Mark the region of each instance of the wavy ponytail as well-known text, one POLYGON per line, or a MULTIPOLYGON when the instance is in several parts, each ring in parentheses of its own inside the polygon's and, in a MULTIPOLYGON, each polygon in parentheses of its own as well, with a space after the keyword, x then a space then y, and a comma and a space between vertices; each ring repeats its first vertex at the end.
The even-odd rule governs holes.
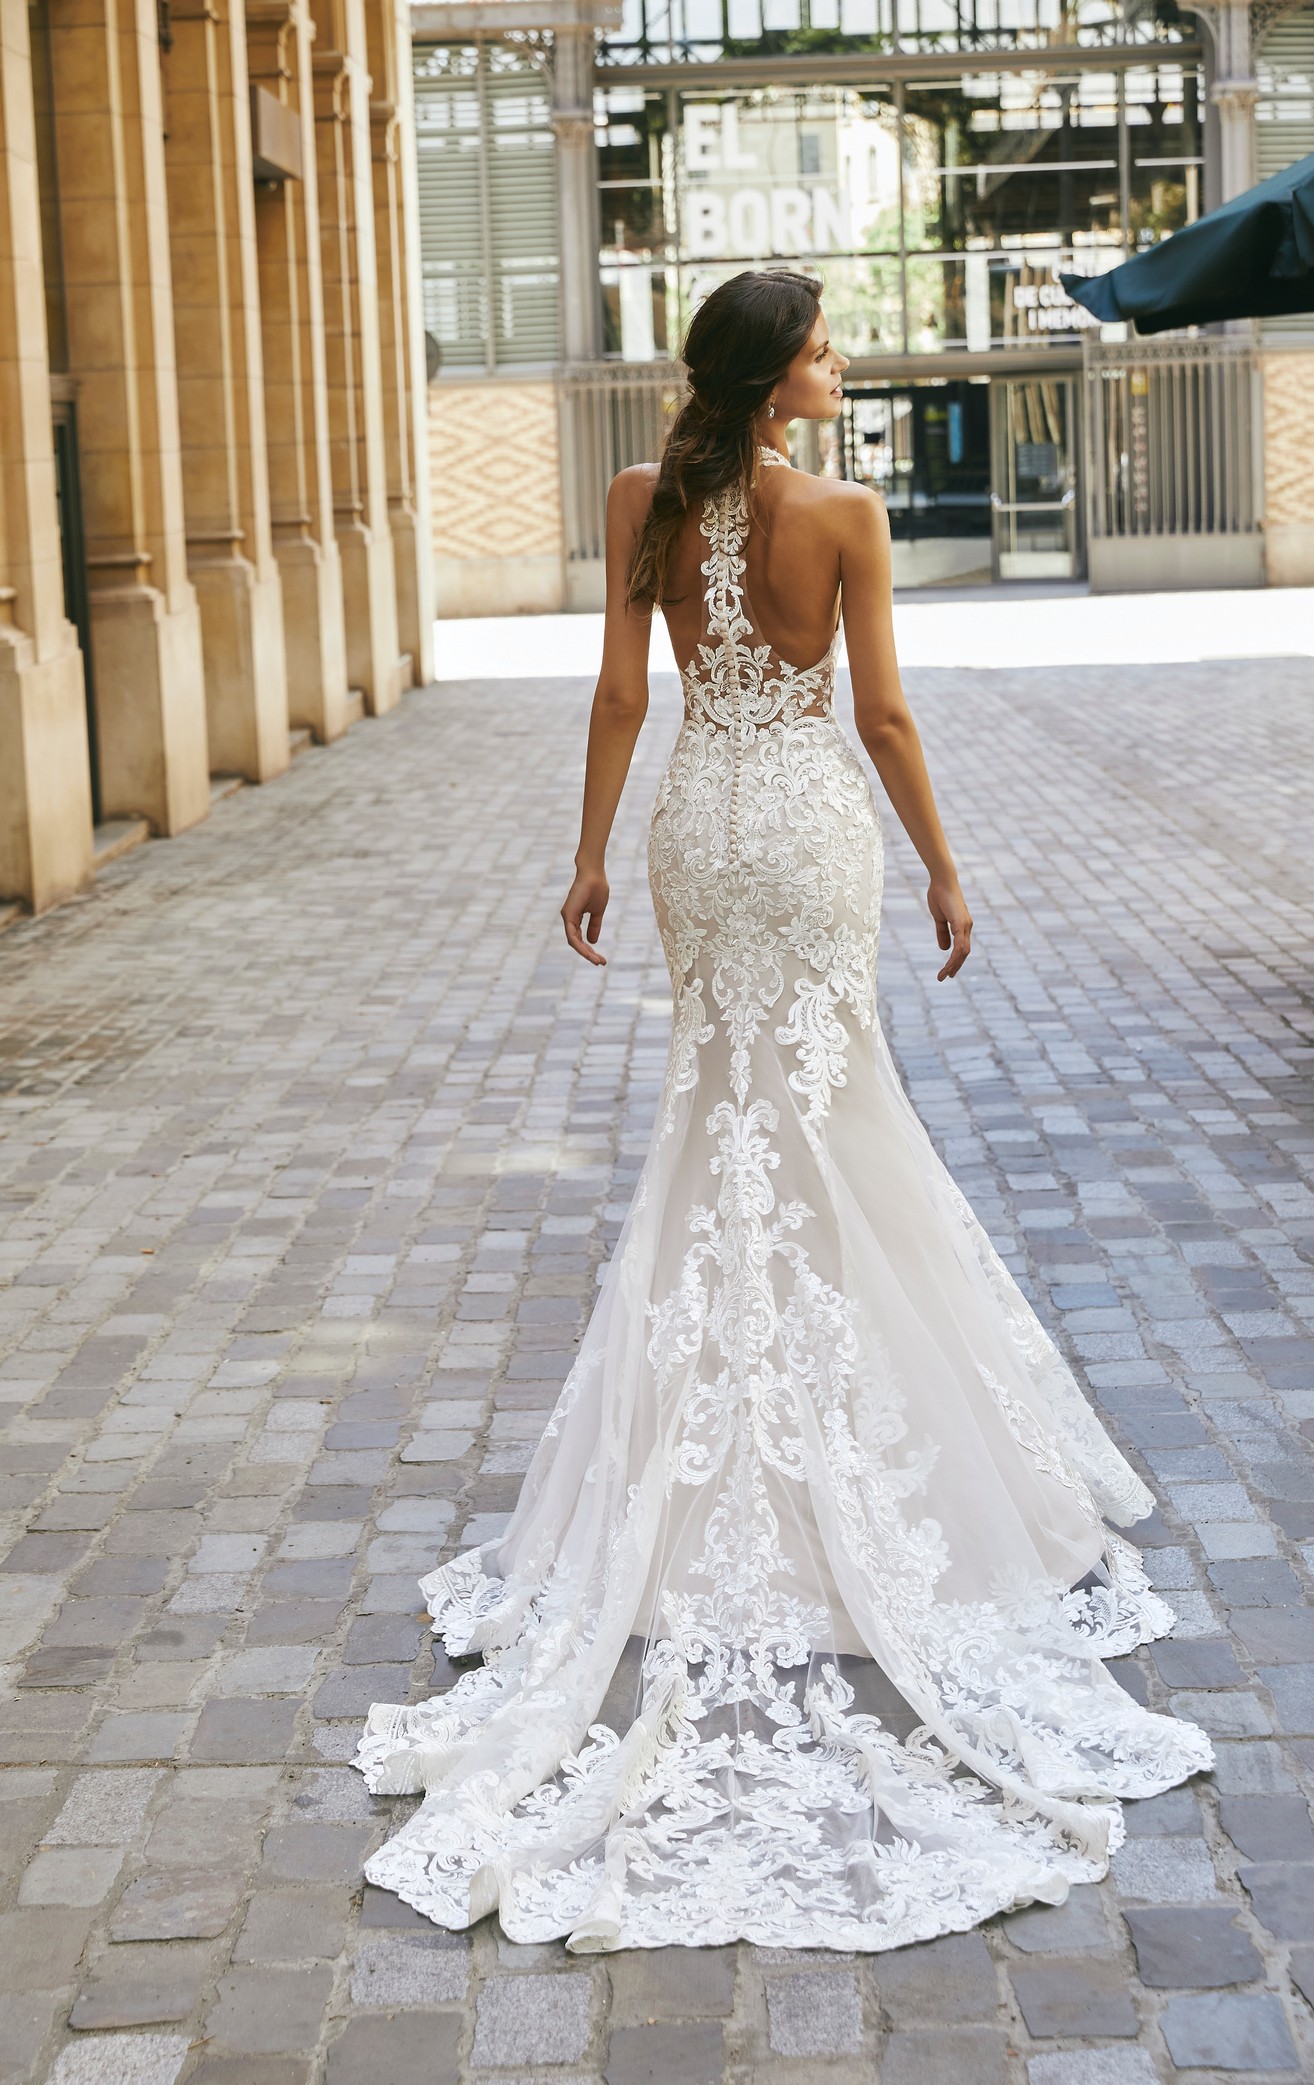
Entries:
POLYGON ((634 546, 627 577, 627 602, 658 607, 666 600, 669 568, 676 541, 688 511, 740 479, 752 500, 759 468, 756 416, 814 329, 822 287, 815 279, 787 270, 745 271, 716 286, 699 308, 688 327, 682 357, 689 373, 690 397, 675 418, 664 445, 651 507, 634 546))

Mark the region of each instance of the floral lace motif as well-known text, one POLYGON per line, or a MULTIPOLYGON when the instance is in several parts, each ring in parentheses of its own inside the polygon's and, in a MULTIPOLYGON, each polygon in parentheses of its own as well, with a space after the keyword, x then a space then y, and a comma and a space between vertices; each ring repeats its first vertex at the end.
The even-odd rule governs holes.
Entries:
POLYGON ((685 717, 653 809, 648 871, 675 995, 671 1045, 658 1120, 641 1180, 583 1341, 504 1537, 458 1556, 421 1583, 448 1654, 483 1658, 432 1701, 372 1710, 357 1762, 378 1791, 426 1791, 422 1808, 367 1865, 368 1877, 453 1928, 494 1909, 514 1940, 567 1936, 572 1949, 732 1941, 874 1950, 932 1937, 1102 1874, 1123 1830, 1117 1798, 1155 1793, 1210 1763, 1203 1732, 1140 1708, 1100 1663, 1173 1627, 1134 1550, 1103 1525, 1150 1511, 1152 1497, 1108 1437, 927 1141, 894 1076, 875 1013, 882 839, 869 781, 833 714, 834 646, 809 670, 790 668, 760 636, 745 588, 746 501, 736 487, 705 506, 705 636, 684 674, 685 717))

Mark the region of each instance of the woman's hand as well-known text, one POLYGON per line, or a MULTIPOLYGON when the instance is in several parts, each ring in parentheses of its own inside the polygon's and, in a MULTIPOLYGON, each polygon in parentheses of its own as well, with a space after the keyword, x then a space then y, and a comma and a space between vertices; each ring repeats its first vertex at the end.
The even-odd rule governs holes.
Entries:
POLYGON ((577 869, 576 877, 561 910, 567 940, 572 949, 596 966, 605 966, 606 958, 593 946, 599 938, 603 917, 609 896, 609 885, 603 870, 577 869), (585 930, 582 923, 586 917, 589 923, 585 930))
POLYGON ((947 961, 937 974, 937 982, 956 976, 970 954, 972 920, 956 877, 932 878, 927 895, 928 907, 936 924, 937 942, 940 950, 951 950, 947 961))

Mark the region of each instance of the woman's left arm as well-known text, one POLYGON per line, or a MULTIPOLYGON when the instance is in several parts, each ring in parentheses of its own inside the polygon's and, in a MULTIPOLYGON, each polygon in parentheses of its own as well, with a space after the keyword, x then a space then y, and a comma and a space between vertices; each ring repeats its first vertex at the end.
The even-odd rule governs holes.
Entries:
POLYGON ((626 579, 634 543, 650 502, 655 474, 651 467, 637 466, 619 473, 609 486, 606 515, 606 605, 602 664, 593 701, 588 737, 580 842, 575 856, 576 876, 560 912, 570 947, 594 965, 605 965, 606 958, 596 948, 609 895, 605 864, 606 848, 648 702, 648 660, 652 613, 635 609, 626 601, 626 579))

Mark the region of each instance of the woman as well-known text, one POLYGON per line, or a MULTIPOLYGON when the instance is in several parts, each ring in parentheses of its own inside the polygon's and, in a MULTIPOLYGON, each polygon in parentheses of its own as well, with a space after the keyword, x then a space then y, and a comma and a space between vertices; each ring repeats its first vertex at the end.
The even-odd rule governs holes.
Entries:
POLYGON ((878 1951, 952 1930, 1103 1874, 1123 1829, 1118 1797, 1155 1794, 1211 1762, 1203 1732, 1140 1708, 1100 1663, 1172 1627, 1131 1546, 1107 1528, 1150 1513, 1153 1498, 1107 1437, 930 1145, 898 1082, 876 1019, 875 975, 882 878, 881 830, 867 774, 832 713, 838 611, 843 616, 858 733, 926 869, 944 980, 968 960, 972 929, 894 661, 887 520, 869 491, 791 472, 783 432, 792 419, 838 416, 845 358, 830 344, 815 282, 784 272, 740 274, 706 298, 685 343, 692 396, 673 424, 660 467, 622 471, 609 494, 605 649, 591 722, 577 875, 562 910, 571 948, 600 964, 607 840, 645 710, 649 617, 660 606, 682 667, 685 717, 652 812, 649 877, 675 995, 669 1063, 654 1138, 590 1322, 505 1536, 438 1569, 422 1586, 449 1654, 483 1654, 442 1698, 372 1711, 359 1760, 377 1791, 428 1791, 416 1816, 368 1863, 368 1876, 449 1927, 496 1909, 513 1940, 565 1937, 573 1950, 733 1941, 878 1951))

